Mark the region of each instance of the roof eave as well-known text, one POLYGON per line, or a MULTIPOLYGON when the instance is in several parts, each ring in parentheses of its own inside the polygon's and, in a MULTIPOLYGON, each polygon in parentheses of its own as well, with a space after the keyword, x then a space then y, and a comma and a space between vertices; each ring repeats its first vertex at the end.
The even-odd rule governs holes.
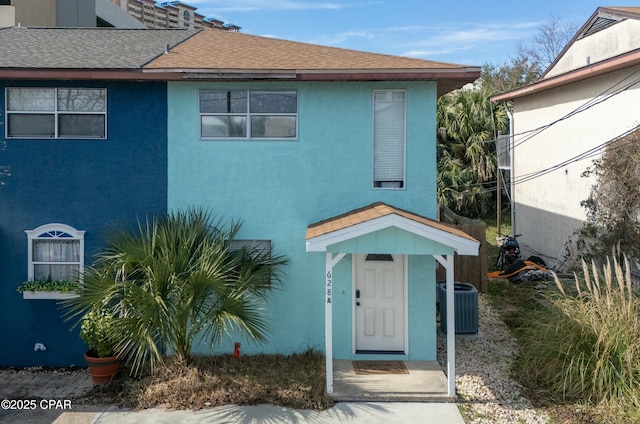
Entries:
POLYGON ((491 98, 492 101, 507 101, 548 90, 572 83, 578 82, 586 79, 601 75, 621 69, 640 64, 640 49, 631 52, 587 66, 553 77, 541 80, 505 93, 500 94, 491 98))
POLYGON ((475 81, 480 77, 481 71, 480 67, 464 67, 451 69, 442 68, 434 69, 351 69, 347 70, 339 69, 311 70, 275 69, 176 69, 144 68, 142 72, 152 74, 167 72, 172 74, 177 73, 182 75, 181 80, 228 80, 242 81, 261 80, 292 80, 313 82, 315 81, 437 81, 437 97, 441 96, 475 81))
POLYGON ((154 69, 144 68, 142 72, 149 73, 170 72, 183 74, 183 79, 202 79, 255 78, 273 77, 279 79, 285 77, 308 81, 351 80, 377 80, 400 79, 423 80, 437 80, 441 79, 458 80, 463 84, 474 81, 480 77, 481 71, 480 67, 468 67, 451 69, 442 68, 438 69, 315 69, 311 70, 301 69, 196 69, 180 68, 162 69, 158 68, 154 69))
POLYGON ((182 74, 172 72, 144 73, 139 69, 113 69, 109 70, 99 69, 48 69, 16 68, 0 68, 0 79, 31 80, 65 80, 69 79, 88 80, 157 80, 165 81, 172 80, 181 80, 182 74))
POLYGON ((305 70, 298 70, 299 79, 306 81, 349 80, 387 80, 392 79, 399 80, 426 80, 435 81, 443 79, 450 80, 459 80, 462 85, 472 82, 479 78, 481 73, 480 68, 472 69, 465 68, 461 69, 437 69, 429 70, 421 69, 417 70, 407 69, 374 69, 352 70, 323 70, 319 71, 313 70, 309 71, 305 70))

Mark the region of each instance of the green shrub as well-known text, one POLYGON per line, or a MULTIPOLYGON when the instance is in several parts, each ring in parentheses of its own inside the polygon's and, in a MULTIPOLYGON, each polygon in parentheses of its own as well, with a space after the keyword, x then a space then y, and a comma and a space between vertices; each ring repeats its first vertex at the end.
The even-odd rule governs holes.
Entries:
POLYGON ((102 358, 112 356, 117 342, 114 336, 114 327, 115 317, 112 316, 107 308, 94 308, 84 314, 81 320, 80 338, 89 345, 90 356, 96 356, 102 358))
POLYGON ((606 145, 601 158, 594 161, 593 165, 584 172, 582 176, 594 178, 588 198, 581 203, 587 215, 587 220, 576 232, 578 237, 575 253, 588 260, 606 256, 613 245, 617 245, 632 258, 640 258, 640 125, 625 135, 606 145))
MULTIPOLYGON (((557 290, 547 292, 543 297, 544 308, 541 312, 531 316, 523 331, 528 346, 521 352, 520 373, 532 379, 528 384, 546 389, 551 396, 562 401, 586 403, 616 408, 619 416, 634 412, 640 405, 640 300, 632 291, 630 274, 614 259, 613 265, 608 259, 600 275, 594 263, 590 269, 583 260, 583 282, 576 275, 574 287, 566 287, 556 278, 557 290)), ((629 271, 629 264, 625 257, 625 269, 629 271)))
POLYGON ((21 284, 16 290, 21 293, 25 291, 44 291, 75 292, 80 289, 80 283, 76 281, 53 281, 51 279, 47 280, 40 280, 26 281, 21 284))
POLYGON ((141 374, 148 366, 153 370, 163 363, 166 354, 174 355, 179 362, 190 362, 192 345, 199 343, 214 347, 222 338, 235 331, 253 341, 265 342, 269 333, 268 317, 265 311, 266 300, 272 289, 278 288, 283 268, 289 261, 281 255, 244 248, 237 250, 231 245, 241 227, 239 223, 223 224, 204 209, 193 208, 150 217, 135 230, 124 228, 113 234, 108 247, 97 255, 92 267, 86 270, 79 297, 63 302, 66 319, 78 318, 95 308, 106 309, 105 313, 114 318, 110 327, 117 343, 114 350, 131 366, 131 374, 141 374))

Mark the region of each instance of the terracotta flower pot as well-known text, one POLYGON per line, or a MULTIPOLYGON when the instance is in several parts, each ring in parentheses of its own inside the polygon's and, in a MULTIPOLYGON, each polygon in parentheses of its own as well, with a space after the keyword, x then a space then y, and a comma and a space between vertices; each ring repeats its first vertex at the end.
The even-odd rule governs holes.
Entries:
POLYGON ((110 383, 115 377, 119 371, 121 360, 116 356, 101 358, 90 355, 90 352, 86 352, 84 356, 87 363, 89 372, 95 385, 102 385, 110 383))

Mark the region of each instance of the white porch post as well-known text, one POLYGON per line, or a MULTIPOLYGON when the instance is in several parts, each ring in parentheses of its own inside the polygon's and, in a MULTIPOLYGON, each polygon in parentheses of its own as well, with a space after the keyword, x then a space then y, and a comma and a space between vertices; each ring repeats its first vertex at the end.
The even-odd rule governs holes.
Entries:
POLYGON ((448 381, 448 396, 456 396, 455 383, 455 319, 454 274, 454 255, 449 255, 446 257, 448 264, 446 270, 446 285, 447 319, 447 359, 448 381))
POLYGON ((325 276, 326 280, 325 303, 325 333, 326 383, 326 393, 330 394, 333 393, 333 357, 332 334, 332 308, 333 280, 332 269, 345 255, 345 253, 340 253, 334 258, 331 252, 326 252, 326 272, 325 276))
POLYGON ((436 260, 446 268, 446 306, 447 314, 446 318, 447 324, 447 367, 448 389, 448 396, 456 396, 455 383, 455 318, 454 271, 454 253, 445 257, 440 256, 436 256, 436 260))

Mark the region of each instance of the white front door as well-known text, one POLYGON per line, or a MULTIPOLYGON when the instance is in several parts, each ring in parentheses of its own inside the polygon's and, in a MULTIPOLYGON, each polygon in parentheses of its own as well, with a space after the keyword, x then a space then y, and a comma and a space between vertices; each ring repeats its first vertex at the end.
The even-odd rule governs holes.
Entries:
POLYGON ((405 296, 404 255, 375 255, 354 255, 355 272, 355 285, 353 299, 355 311, 355 346, 356 352, 384 352, 405 353, 405 296))

